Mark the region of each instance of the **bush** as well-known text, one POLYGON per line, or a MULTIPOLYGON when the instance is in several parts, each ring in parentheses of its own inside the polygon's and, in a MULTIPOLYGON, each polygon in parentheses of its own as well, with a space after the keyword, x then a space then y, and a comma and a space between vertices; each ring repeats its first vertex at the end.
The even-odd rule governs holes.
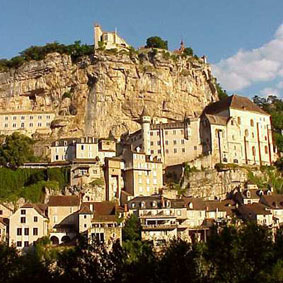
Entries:
POLYGON ((66 99, 64 98, 68 98, 72 99, 72 94, 69 92, 65 92, 62 97, 62 100, 66 99))
POLYGON ((157 36, 152 36, 154 37, 149 37, 146 42, 146 48, 157 48, 164 49, 168 50, 168 42, 164 40, 157 36))
POLYGON ((194 56, 194 53, 192 48, 190 47, 188 47, 184 49, 183 54, 187 56, 194 56))

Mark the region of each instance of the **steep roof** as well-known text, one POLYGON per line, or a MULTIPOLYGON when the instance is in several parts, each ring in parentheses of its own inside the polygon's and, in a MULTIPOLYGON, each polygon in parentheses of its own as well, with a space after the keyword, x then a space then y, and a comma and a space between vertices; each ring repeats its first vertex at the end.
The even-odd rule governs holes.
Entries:
POLYGON ((269 114, 264 111, 258 106, 251 101, 251 100, 246 97, 244 97, 236 95, 233 95, 226 98, 212 104, 208 105, 205 109, 205 113, 210 114, 215 114, 220 112, 229 108, 241 110, 254 112, 269 116, 269 114))
POLYGON ((20 206, 20 210, 22 208, 32 208, 36 210, 39 214, 46 218, 47 216, 46 217, 46 212, 47 206, 44 204, 37 204, 29 203, 25 203, 21 208, 20 206))
POLYGON ((265 202, 270 208, 275 209, 283 209, 283 195, 279 194, 275 194, 271 195, 264 195, 263 198, 265 201, 265 202))
POLYGON ((73 195, 71 196, 50 196, 48 204, 48 206, 79 206, 80 204, 80 200, 78 196, 73 196, 73 195))
POLYGON ((238 209, 241 214, 247 214, 252 213, 260 215, 269 215, 271 214, 270 210, 267 210, 267 207, 264 205, 260 203, 255 203, 251 204, 248 204, 240 206, 239 207, 238 209))
POLYGON ((211 124, 221 125, 225 126, 227 123, 229 118, 228 118, 221 116, 214 115, 210 114, 205 114, 205 115, 210 123, 211 124))

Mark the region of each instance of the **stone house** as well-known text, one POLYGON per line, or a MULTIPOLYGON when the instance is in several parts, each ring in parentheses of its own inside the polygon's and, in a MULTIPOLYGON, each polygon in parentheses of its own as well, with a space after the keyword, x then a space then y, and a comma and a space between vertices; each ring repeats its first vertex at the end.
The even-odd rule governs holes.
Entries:
POLYGON ((7 242, 8 238, 8 232, 9 222, 7 218, 4 218, 0 217, 0 242, 7 242))
POLYGON ((220 101, 211 104, 206 107, 201 118, 200 129, 200 134, 203 146, 203 154, 212 154, 214 159, 214 163, 230 163, 256 165, 271 165, 276 159, 272 137, 271 124, 270 115, 265 112, 251 101, 247 98, 236 95, 233 95, 220 101))
POLYGON ((277 226, 282 226, 283 222, 283 195, 279 194, 266 195, 262 194, 261 197, 260 202, 265 205, 269 208, 273 216, 274 221, 277 226))
POLYGON ((163 186, 163 175, 162 162, 158 160, 158 159, 139 151, 132 151, 126 148, 123 153, 123 159, 125 163, 123 173, 125 190, 133 196, 143 195, 144 196, 149 196, 155 193, 158 193, 163 186))
POLYGON ((55 117, 55 113, 53 112, 26 111, 15 111, 13 112, 4 112, 0 113, 0 134, 5 135, 9 135, 15 132, 19 132, 28 136, 33 136, 31 135, 37 132, 43 134, 47 134, 51 133, 51 123, 55 117))
POLYGON ((153 195, 155 196, 136 197, 129 201, 127 207, 129 214, 135 214, 139 217, 141 225, 141 234, 142 240, 152 241, 157 250, 167 242, 174 239, 181 238, 185 240, 189 240, 187 230, 187 226, 184 224, 187 217, 187 211, 183 200, 169 199, 159 195, 153 195))
POLYGON ((48 218, 46 212, 47 208, 46 205, 40 204, 34 204, 26 203, 12 214, 9 219, 9 245, 15 245, 17 249, 27 248, 32 245, 40 238, 47 236, 48 230, 48 218))
POLYGON ((107 248, 111 247, 114 242, 119 241, 122 245, 122 223, 120 223, 119 218, 122 214, 121 209, 119 209, 115 203, 106 201, 104 202, 86 202, 82 203, 81 207, 78 213, 79 217, 79 233, 86 235, 90 243, 97 241, 106 244, 107 248))
POLYGON ((202 152, 201 142, 199 132, 199 127, 200 119, 196 118, 189 118, 185 116, 183 121, 173 122, 172 123, 156 121, 152 118, 145 107, 140 118, 141 129, 125 137, 124 138, 124 143, 131 145, 132 150, 136 150, 138 147, 148 155, 156 157, 162 161, 165 167, 191 161, 197 158, 202 152))
POLYGON ((80 208, 80 197, 73 195, 71 196, 50 196, 48 203, 48 214, 49 220, 48 227, 50 235, 50 238, 53 244, 60 244, 63 242, 67 242, 71 240, 76 236, 78 229, 78 211, 80 208))
POLYGON ((259 225, 263 225, 267 226, 271 228, 273 227, 273 216, 269 208, 266 206, 260 203, 253 203, 251 204, 246 204, 239 206, 237 210, 242 218, 246 221, 252 221, 258 224, 259 225))

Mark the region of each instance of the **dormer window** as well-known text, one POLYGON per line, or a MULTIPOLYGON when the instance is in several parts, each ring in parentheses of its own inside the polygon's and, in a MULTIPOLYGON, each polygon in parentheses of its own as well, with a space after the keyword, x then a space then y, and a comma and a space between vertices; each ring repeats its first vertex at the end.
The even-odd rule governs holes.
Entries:
POLYGON ((168 200, 166 202, 166 207, 171 207, 171 202, 172 201, 168 200))
POLYGON ((143 200, 141 203, 141 208, 145 208, 145 202, 143 200))
POLYGON ((250 191, 247 191, 246 194, 247 198, 250 198, 251 196, 251 195, 250 191))
POLYGON ((152 207, 155 207, 153 208, 157 207, 157 202, 155 201, 152 202, 152 207))
POLYGON ((135 208, 136 204, 135 206, 135 203, 132 203, 131 206, 133 208, 135 208))

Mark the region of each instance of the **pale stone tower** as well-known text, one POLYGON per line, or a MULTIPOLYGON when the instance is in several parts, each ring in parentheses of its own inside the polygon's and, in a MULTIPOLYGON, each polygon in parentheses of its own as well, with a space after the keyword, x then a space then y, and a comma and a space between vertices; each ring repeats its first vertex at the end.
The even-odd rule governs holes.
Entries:
POLYGON ((150 155, 150 130, 151 118, 149 113, 145 106, 141 115, 142 136, 143 138, 143 148, 144 152, 146 155, 150 155))
POLYGON ((102 32, 101 26, 99 24, 95 24, 94 27, 94 49, 97 49, 99 47, 98 42, 101 41, 101 37, 103 33, 102 32))

